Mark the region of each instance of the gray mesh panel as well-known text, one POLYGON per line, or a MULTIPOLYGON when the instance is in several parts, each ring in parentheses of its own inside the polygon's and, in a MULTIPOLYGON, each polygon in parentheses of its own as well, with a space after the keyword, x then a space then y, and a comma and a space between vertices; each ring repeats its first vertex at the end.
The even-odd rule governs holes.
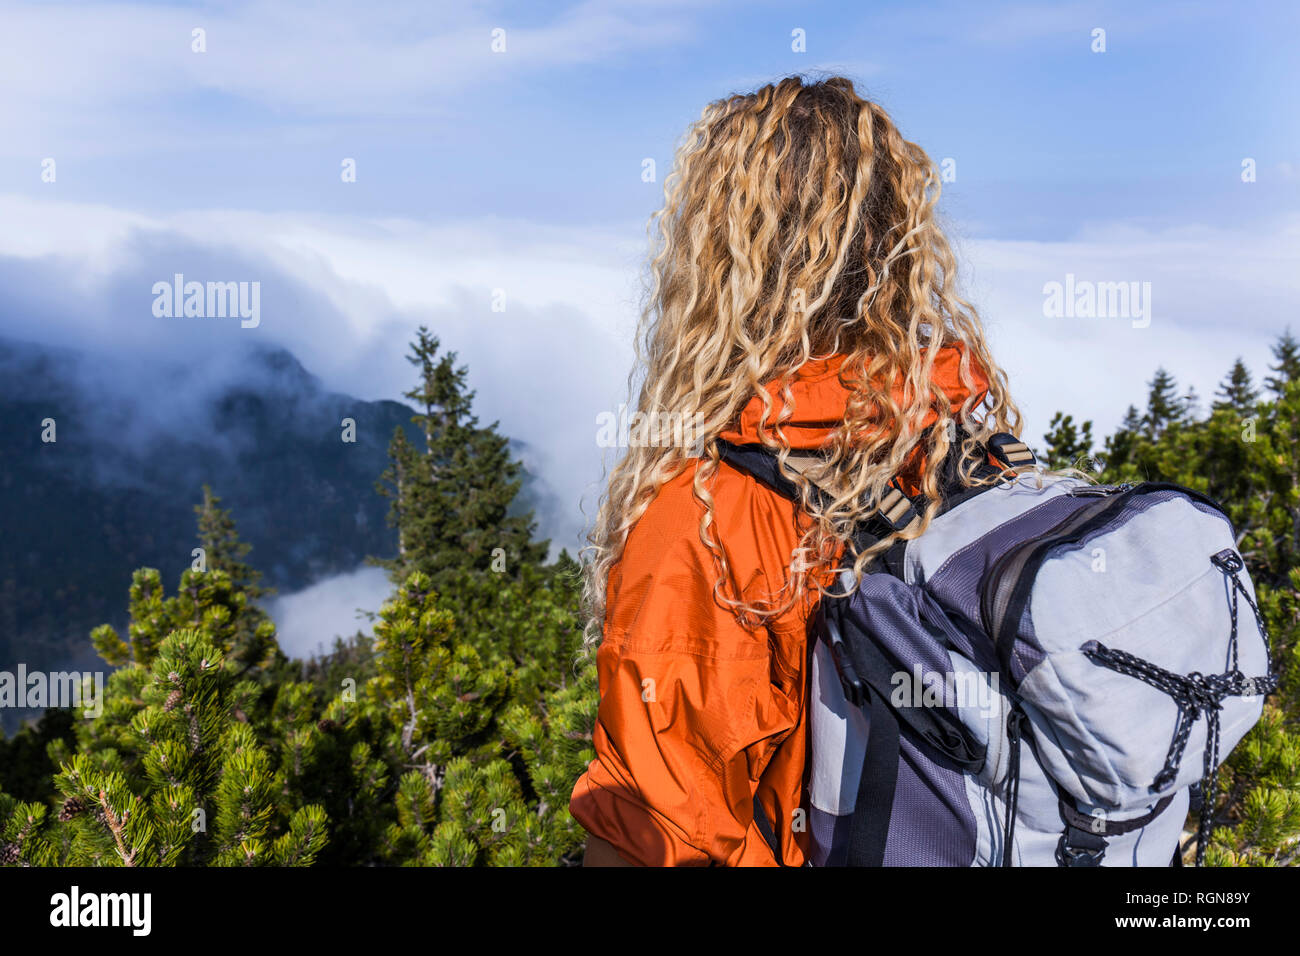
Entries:
POLYGON ((969 866, 975 856, 976 822, 967 798, 963 774, 942 764, 904 737, 900 742, 900 760, 894 807, 886 843, 884 862, 886 866, 969 866))

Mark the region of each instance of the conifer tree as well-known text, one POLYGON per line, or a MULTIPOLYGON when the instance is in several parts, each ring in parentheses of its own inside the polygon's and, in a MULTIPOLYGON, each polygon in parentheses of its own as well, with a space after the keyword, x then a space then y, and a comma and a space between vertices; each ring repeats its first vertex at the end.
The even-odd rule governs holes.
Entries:
MULTIPOLYGON (((338 642, 332 659, 300 668, 305 680, 293 680, 288 667, 248 670, 240 658, 251 634, 278 654, 273 625, 250 600, 256 572, 237 567, 245 553, 231 520, 210 492, 198 514, 207 550, 220 566, 190 567, 171 596, 153 568, 136 572, 130 590, 130 620, 124 635, 107 625, 94 630, 91 643, 112 666, 102 717, 75 721, 72 739, 53 738, 46 749, 59 770, 44 793, 20 799, 0 794, 0 858, 15 864, 176 865, 294 863, 438 865, 573 864, 580 860, 585 835, 568 813, 568 793, 590 759, 597 700, 593 661, 576 655, 581 643, 578 565, 565 555, 552 567, 524 561, 509 569, 448 568, 443 575, 454 596, 438 597, 427 574, 412 573, 377 617, 374 640, 338 642)), ((416 522, 430 500, 406 483, 400 503, 416 522)), ((544 548, 532 542, 520 552, 534 559, 544 548)))
POLYGON ((246 595, 235 591, 225 571, 186 571, 177 597, 162 596, 155 570, 143 569, 135 575, 129 645, 106 625, 95 632, 95 644, 109 663, 122 665, 108 679, 102 716, 77 719, 75 749, 59 739, 49 749, 61 768, 54 782, 62 798, 56 817, 43 806, 0 798, 0 849, 24 862, 41 865, 305 865, 312 861, 327 841, 324 809, 304 803, 283 814, 276 803, 274 755, 257 736, 249 716, 258 709, 259 686, 239 676, 240 666, 227 657, 237 631, 237 615, 246 595))
POLYGON ((277 824, 272 759, 249 725, 233 716, 250 689, 237 683, 222 654, 200 629, 181 629, 164 639, 143 688, 145 707, 136 714, 131 726, 145 775, 128 778, 116 758, 98 759, 91 753, 77 753, 55 780, 65 799, 60 816, 72 833, 60 835, 72 862, 93 865, 309 865, 326 841, 326 820, 322 808, 306 805, 277 824))
POLYGON ((407 438, 404 428, 397 426, 388 446, 388 466, 376 484, 376 492, 390 500, 388 524, 397 530, 397 555, 391 560, 372 560, 372 562, 389 568, 395 574, 408 566, 407 530, 408 524, 408 511, 413 493, 410 482, 418 467, 417 453, 407 438))
POLYGON ((1128 464, 1132 461, 1137 445, 1142 439, 1142 417, 1135 405, 1129 405, 1121 425, 1112 435, 1107 437, 1104 442, 1105 452, 1101 459, 1108 469, 1115 469, 1128 464))
POLYGON ((1093 441, 1091 421, 1084 421, 1080 427, 1075 425, 1073 417, 1058 411, 1051 420, 1048 433, 1044 437, 1046 448, 1046 459, 1050 467, 1056 469, 1074 467, 1083 470, 1092 470, 1092 455, 1093 441))
POLYGON ((60 768, 52 783, 59 793, 53 806, 0 795, 0 855, 13 862, 49 865, 307 865, 328 842, 324 808, 303 798, 301 786, 286 797, 285 759, 313 728, 310 710, 273 724, 268 700, 300 691, 294 684, 270 684, 270 672, 248 669, 281 657, 270 619, 250 602, 259 574, 239 561, 247 551, 220 502, 208 492, 196 512, 206 557, 217 559, 185 570, 175 596, 166 595, 157 569, 137 570, 129 590, 130 617, 125 638, 107 624, 93 630, 90 642, 112 667, 102 699, 103 713, 93 719, 73 711, 73 738, 59 737, 48 743, 48 756, 60 768))
MULTIPOLYGON (((533 569, 527 579, 538 591, 499 575, 504 600, 494 605, 467 603, 479 633, 471 638, 430 588, 428 576, 416 571, 382 609, 375 631, 376 676, 365 686, 364 708, 384 730, 383 750, 391 756, 395 783, 394 818, 382 837, 381 858, 388 863, 449 866, 474 865, 551 865, 578 860, 585 837, 568 812, 568 796, 577 777, 592 758, 591 737, 597 700, 593 662, 576 658, 581 632, 569 578, 550 588, 545 573, 533 569), (520 667, 511 650, 525 646, 535 651, 529 667, 520 667), (521 630, 517 646, 504 642, 505 630, 491 622, 521 630)), ((466 572, 466 579, 480 584, 483 578, 466 572)))
POLYGON ((1238 356, 1228 374, 1218 388, 1212 410, 1226 410, 1243 417, 1253 414, 1255 404, 1260 396, 1254 387, 1251 374, 1242 359, 1238 356))
POLYGON ((520 473, 496 427, 479 428, 471 412, 472 399, 454 355, 439 355, 438 341, 421 328, 408 357, 420 372, 419 386, 406 394, 418 410, 413 419, 425 446, 421 451, 395 433, 382 488, 392 502, 391 517, 401 533, 398 559, 387 564, 395 576, 408 571, 376 628, 376 664, 381 675, 368 687, 368 699, 386 702, 393 735, 385 750, 407 756, 395 764, 398 818, 386 835, 385 859, 447 865, 573 861, 580 853, 584 836, 568 813, 568 790, 589 761, 596 703, 594 662, 584 659, 575 671, 582 630, 578 566, 563 553, 555 565, 543 565, 547 544, 531 540, 532 516, 513 513, 520 473), (426 650, 433 673, 414 682, 411 696, 401 692, 411 679, 400 670, 419 661, 400 661, 392 655, 413 619, 444 628, 426 650), (420 737, 444 713, 447 700, 458 700, 458 719, 439 733, 437 748, 420 737), (509 687, 496 694, 445 685, 449 679, 509 687))
POLYGON ((481 428, 472 412, 474 394, 466 386, 467 368, 456 366, 456 353, 439 354, 440 341, 421 326, 407 358, 419 371, 418 386, 403 394, 415 403, 417 413, 412 418, 423 439, 423 449, 417 449, 396 433, 390 448, 390 467, 384 476, 382 492, 392 501, 390 519, 398 529, 400 545, 398 558, 381 562, 391 570, 395 583, 403 581, 415 570, 426 574, 438 586, 446 575, 465 569, 485 571, 504 566, 511 575, 524 565, 542 562, 546 554, 546 543, 531 540, 534 527, 530 513, 516 514, 513 507, 521 486, 521 465, 511 457, 508 440, 497 432, 496 423, 481 428))
POLYGON ((221 507, 221 499, 213 494, 206 483, 203 487, 203 499, 194 509, 197 517, 199 546, 201 551, 195 562, 205 569, 224 572, 229 578, 233 592, 244 596, 231 643, 231 657, 238 663, 241 673, 253 672, 264 674, 271 668, 282 665, 286 661, 272 637, 273 629, 266 614, 254 603, 258 598, 275 594, 274 590, 260 585, 262 574, 243 560, 253 548, 240 538, 235 521, 229 512, 221 507))
POLYGON ((1289 326, 1271 348, 1276 364, 1270 364, 1269 369, 1277 374, 1265 378, 1265 386, 1279 398, 1283 397, 1289 384, 1300 380, 1300 343, 1292 334, 1289 326))
POLYGON ((375 628, 375 652, 378 674, 368 683, 366 699, 376 708, 388 729, 385 744, 396 759, 400 776, 397 786, 398 822, 391 827, 387 839, 390 856, 396 861, 415 860, 429 863, 438 824, 438 793, 450 763, 457 759, 471 763, 490 761, 498 750, 497 718, 513 687, 509 669, 501 663, 486 664, 474 647, 456 641, 453 615, 439 607, 427 575, 415 571, 382 610, 375 628))
MULTIPOLYGON (((464 623, 465 639, 474 641, 487 656, 504 657, 513 671, 516 688, 512 703, 500 718, 503 757, 512 769, 517 790, 512 788, 502 766, 491 764, 450 766, 445 784, 444 820, 453 828, 446 833, 460 835, 478 848, 477 860, 490 865, 573 865, 579 862, 586 835, 569 813, 568 803, 573 784, 594 756, 592 737, 599 702, 594 657, 582 653, 581 574, 579 565, 564 552, 553 566, 526 567, 518 582, 499 574, 494 588, 486 575, 464 575, 458 593, 457 620, 464 623)), ((449 842, 433 859, 445 866, 452 861, 449 842)))
POLYGON ((1185 402, 1178 394, 1176 380, 1163 368, 1158 368, 1152 381, 1148 384, 1149 390, 1147 408, 1142 420, 1143 433, 1148 440, 1158 439, 1168 427, 1181 421, 1185 414, 1185 402))
POLYGON ((202 486, 203 499, 194 509, 197 516, 199 545, 203 550, 203 558, 207 568, 224 571, 229 575, 234 586, 252 598, 273 594, 274 590, 261 587, 261 573, 243 560, 253 547, 240 539, 234 519, 228 511, 220 507, 222 499, 214 495, 208 484, 202 486))

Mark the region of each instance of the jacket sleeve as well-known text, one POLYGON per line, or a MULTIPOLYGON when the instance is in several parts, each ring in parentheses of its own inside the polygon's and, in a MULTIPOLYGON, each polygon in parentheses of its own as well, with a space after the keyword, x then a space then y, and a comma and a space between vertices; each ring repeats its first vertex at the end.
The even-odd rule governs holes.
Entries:
POLYGON ((767 629, 746 630, 713 598, 713 571, 687 538, 679 538, 664 559, 640 568, 637 556, 629 553, 618 595, 619 607, 607 616, 606 638, 596 654, 601 698, 593 738, 596 756, 577 783, 570 802, 571 812, 587 831, 611 843, 626 860, 643 865, 776 865, 753 822, 753 796, 769 759, 798 721, 795 681, 780 676, 799 669, 772 656, 799 653, 797 648, 778 646, 767 629))

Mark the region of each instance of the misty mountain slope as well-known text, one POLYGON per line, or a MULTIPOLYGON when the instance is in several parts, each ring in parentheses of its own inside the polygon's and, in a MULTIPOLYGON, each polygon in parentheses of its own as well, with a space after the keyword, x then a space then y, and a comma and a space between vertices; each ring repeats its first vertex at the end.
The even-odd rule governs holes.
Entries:
MULTIPOLYGON (((395 532, 386 525, 387 503, 373 487, 386 465, 386 446, 399 424, 417 441, 407 405, 389 401, 366 402, 328 391, 285 350, 254 345, 197 359, 193 364, 136 363, 0 339, 0 671, 24 661, 29 668, 99 665, 87 639, 90 628, 103 622, 125 627, 127 592, 132 572, 142 566, 158 567, 170 591, 196 545, 194 507, 206 482, 233 514, 243 539, 254 547, 247 560, 264 573, 264 583, 286 593, 355 567, 368 555, 389 556, 396 550, 395 532), (41 441, 44 420, 54 419, 57 441, 41 441), (344 418, 355 420, 355 443, 342 441, 344 418)), ((539 491, 529 478, 521 505, 539 491)), ((342 621, 338 632, 347 633, 356 622, 342 621)), ((517 456, 526 447, 512 441, 517 456)))

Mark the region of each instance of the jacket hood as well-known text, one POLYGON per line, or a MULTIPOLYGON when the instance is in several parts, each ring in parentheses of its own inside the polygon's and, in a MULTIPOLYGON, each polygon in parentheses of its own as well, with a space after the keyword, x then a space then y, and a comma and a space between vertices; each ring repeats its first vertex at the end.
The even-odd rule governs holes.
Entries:
MULTIPOLYGON (((800 368, 790 386, 793 402, 793 417, 781 426, 793 449, 816 449, 822 447, 832 434, 843 422, 851 390, 840 374, 847 356, 840 354, 825 359, 809 361, 800 368)), ((960 406, 972 393, 960 381, 959 368, 965 345, 958 343, 941 349, 933 367, 933 380, 938 388, 942 389, 954 407, 960 406)), ((755 395, 744 407, 736 424, 723 431, 719 437, 734 444, 760 443, 759 422, 763 412, 762 400, 755 395)), ((779 379, 764 386, 773 399, 773 409, 768 419, 767 431, 778 418, 783 405, 779 379)), ((988 379, 977 363, 972 363, 971 370, 977 401, 987 391, 988 379)), ((939 415, 932 410, 925 415, 924 426, 933 423, 939 415)), ((902 385, 896 382, 893 395, 901 402, 902 385)))

